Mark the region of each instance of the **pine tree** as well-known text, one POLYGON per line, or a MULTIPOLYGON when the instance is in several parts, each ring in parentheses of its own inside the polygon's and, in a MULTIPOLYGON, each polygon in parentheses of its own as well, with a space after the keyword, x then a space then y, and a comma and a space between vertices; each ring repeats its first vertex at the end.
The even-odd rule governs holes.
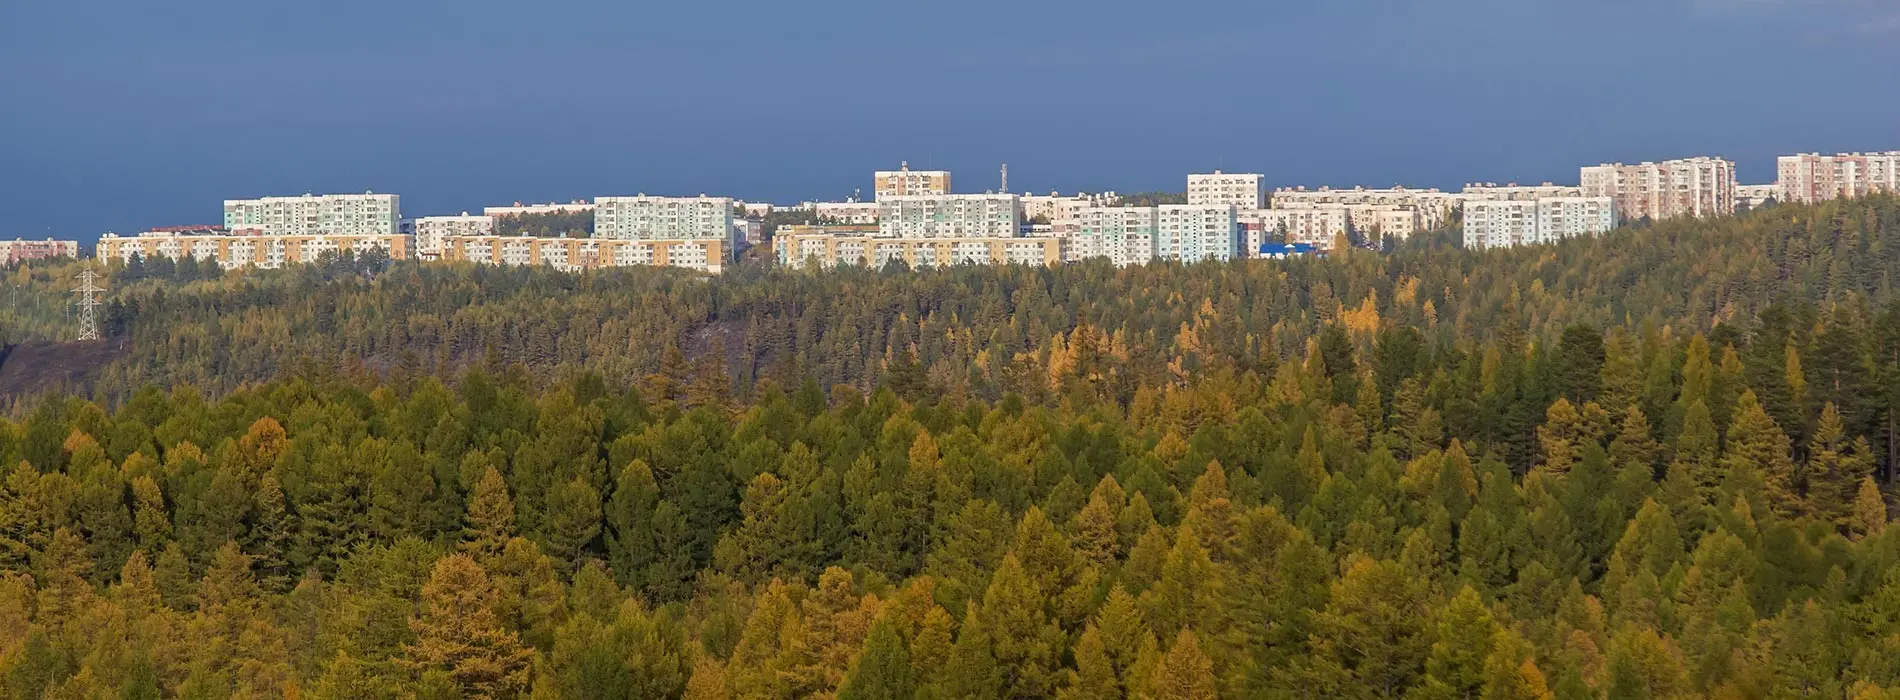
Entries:
POLYGON ((1109 656, 1100 631, 1095 625, 1090 624, 1085 629, 1072 651, 1076 669, 1070 673, 1066 684, 1057 697, 1063 700, 1119 700, 1124 696, 1118 680, 1117 670, 1109 656))
POLYGON ((479 562, 492 561, 499 556, 508 542, 515 534, 515 508, 504 481, 498 470, 491 466, 482 475, 470 495, 467 518, 459 549, 479 562))
POLYGON ((1219 697, 1212 661, 1201 650, 1197 637, 1189 629, 1182 629, 1159 666, 1155 669, 1147 697, 1157 700, 1214 700, 1219 697))
POLYGON ((1744 391, 1737 401, 1734 421, 1729 430, 1721 466, 1729 478, 1746 477, 1757 479, 1764 484, 1768 502, 1782 517, 1791 517, 1802 510, 1792 460, 1789 454, 1789 439, 1761 407, 1752 391, 1744 391))
POLYGON ((1872 476, 1863 477, 1856 496, 1854 510, 1853 533, 1863 537, 1878 535, 1883 532, 1888 521, 1888 510, 1882 493, 1872 476))
POLYGON ((940 676, 937 697, 965 700, 1000 700, 1003 696, 1003 672, 993 654, 990 636, 977 606, 973 603, 964 618, 963 626, 940 676))
POLYGON ((1847 441, 1841 415, 1832 402, 1824 406, 1809 443, 1806 470, 1806 511, 1818 519, 1833 523, 1844 531, 1851 530, 1855 519, 1854 506, 1861 481, 1872 475, 1874 466, 1871 451, 1863 438, 1850 446, 1847 441))
POLYGON ((837 695, 838 700, 910 700, 915 693, 915 677, 908 653, 894 626, 886 621, 880 621, 872 627, 861 654, 845 679, 837 695))
POLYGON ((1471 698, 1477 695, 1485 683, 1485 664, 1494 647, 1498 626, 1475 590, 1466 585, 1437 616, 1436 633, 1425 667, 1426 674, 1418 690, 1427 698, 1471 698))
POLYGON ((428 582, 423 586, 421 613, 410 620, 417 642, 405 646, 402 665, 418 675, 433 671, 445 672, 466 698, 488 699, 517 697, 527 689, 533 650, 523 646, 515 634, 503 628, 492 607, 493 594, 487 574, 473 558, 458 554, 440 558, 432 567, 428 582))
POLYGON ((275 593, 287 592, 294 583, 292 568, 288 560, 288 552, 295 529, 285 502, 284 494, 275 477, 267 473, 260 480, 244 550, 254 558, 254 567, 265 590, 275 593))
POLYGON ((546 532, 543 538, 548 555, 558 562, 562 570, 571 571, 577 566, 585 549, 600 534, 602 519, 601 499, 598 492, 580 475, 565 483, 555 485, 546 496, 546 532))

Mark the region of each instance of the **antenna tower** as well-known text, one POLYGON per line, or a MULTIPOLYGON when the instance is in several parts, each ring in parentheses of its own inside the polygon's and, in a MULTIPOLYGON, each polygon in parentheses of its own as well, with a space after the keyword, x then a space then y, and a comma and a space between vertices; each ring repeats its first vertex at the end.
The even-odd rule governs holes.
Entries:
POLYGON ((96 285, 98 275, 90 269, 86 269, 79 276, 80 285, 72 291, 79 296, 76 303, 79 308, 79 325, 77 341, 95 341, 100 339, 100 332, 97 315, 97 308, 102 304, 98 296, 104 289, 96 285))

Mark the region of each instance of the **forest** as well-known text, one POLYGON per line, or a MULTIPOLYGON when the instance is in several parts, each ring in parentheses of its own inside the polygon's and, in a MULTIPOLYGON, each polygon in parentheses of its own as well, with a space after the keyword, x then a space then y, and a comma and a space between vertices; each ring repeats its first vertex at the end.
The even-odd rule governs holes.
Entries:
MULTIPOLYGON (((156 263, 114 268, 107 330, 124 351, 88 385, 7 398, 0 439, 0 698, 312 698, 1071 699, 1353 698, 1380 699, 1900 698, 1900 528, 1890 528, 1900 389, 1900 198, 1872 198, 1624 228, 1598 239, 1488 252, 1460 251, 1451 232, 1323 258, 1193 265, 1014 267, 797 272, 750 266, 712 278, 661 269, 590 273, 351 260, 285 270, 217 272, 156 263)), ((61 339, 72 263, 10 270, 6 341, 61 339)))

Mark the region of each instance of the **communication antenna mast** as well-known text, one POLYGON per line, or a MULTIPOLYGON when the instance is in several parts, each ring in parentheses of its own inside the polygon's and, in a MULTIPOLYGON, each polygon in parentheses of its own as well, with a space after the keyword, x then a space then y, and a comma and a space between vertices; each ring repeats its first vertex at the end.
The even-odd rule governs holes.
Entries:
POLYGON ((1000 187, 1001 193, 1007 194, 1009 192, 1008 183, 1008 168, 1005 162, 1001 167, 1000 187))
POLYGON ((90 269, 85 269, 79 276, 80 286, 72 291, 79 296, 75 303, 79 306, 78 316, 79 325, 77 341, 95 341, 100 339, 100 332, 97 315, 97 309, 102 303, 97 295, 105 290, 95 284, 99 276, 90 269))

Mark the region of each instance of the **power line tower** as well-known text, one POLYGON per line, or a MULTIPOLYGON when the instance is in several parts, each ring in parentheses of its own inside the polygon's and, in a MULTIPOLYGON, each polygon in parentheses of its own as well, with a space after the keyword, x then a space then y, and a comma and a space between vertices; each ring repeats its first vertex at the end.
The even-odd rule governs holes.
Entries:
POLYGON ((97 315, 97 308, 102 305, 98 295, 105 290, 95 284, 99 276, 90 269, 86 269, 79 276, 80 286, 72 291, 79 296, 76 303, 79 308, 78 313, 79 327, 77 341, 95 341, 100 339, 100 332, 97 315))

